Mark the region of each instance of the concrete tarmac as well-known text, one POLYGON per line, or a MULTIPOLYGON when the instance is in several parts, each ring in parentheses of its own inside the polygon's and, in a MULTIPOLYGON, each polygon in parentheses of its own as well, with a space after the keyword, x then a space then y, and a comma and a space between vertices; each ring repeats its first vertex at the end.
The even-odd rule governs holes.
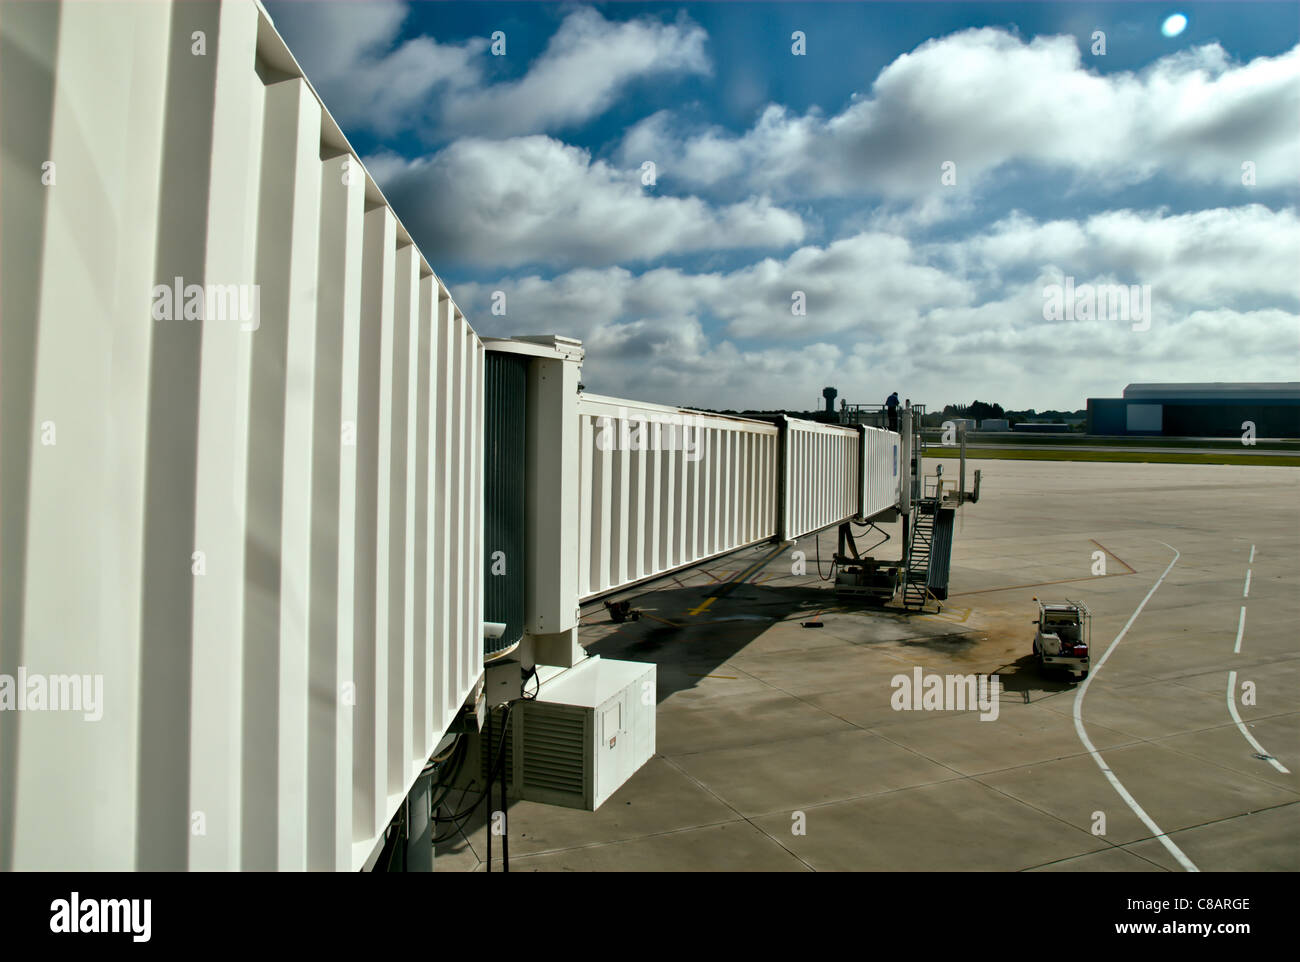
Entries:
MULTIPOLYGON (((843 603, 817 575, 815 539, 807 537, 692 616, 717 585, 773 549, 766 544, 624 593, 647 617, 615 626, 599 603, 588 607, 581 639, 592 653, 658 664, 657 754, 594 814, 517 801, 509 809, 511 871, 880 871, 913 870, 1075 871, 1300 870, 1300 469, 1278 467, 969 460, 984 471, 981 502, 960 510, 948 601, 921 614, 843 603), (1031 656, 1035 598, 1084 600, 1093 610, 1093 673, 1085 684, 1040 672, 1031 656), (973 710, 895 710, 896 679, 922 675, 995 675, 1001 688, 996 717, 973 710)), ((481 818, 438 850, 437 870, 483 870, 485 831, 481 818)), ((900 526, 894 524, 876 557, 899 557, 900 526)), ((819 536, 824 575, 836 540, 833 529, 819 536)))

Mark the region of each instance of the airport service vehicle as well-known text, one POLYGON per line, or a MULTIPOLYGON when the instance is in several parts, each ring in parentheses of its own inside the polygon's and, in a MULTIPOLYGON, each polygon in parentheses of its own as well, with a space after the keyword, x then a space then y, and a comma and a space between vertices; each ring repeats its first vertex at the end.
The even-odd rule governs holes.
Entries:
POLYGON ((1047 603, 1038 600, 1039 616, 1034 622, 1038 627, 1034 638, 1033 649, 1041 670, 1068 670, 1074 677, 1086 678, 1090 668, 1091 612, 1083 602, 1069 601, 1058 603, 1047 603))

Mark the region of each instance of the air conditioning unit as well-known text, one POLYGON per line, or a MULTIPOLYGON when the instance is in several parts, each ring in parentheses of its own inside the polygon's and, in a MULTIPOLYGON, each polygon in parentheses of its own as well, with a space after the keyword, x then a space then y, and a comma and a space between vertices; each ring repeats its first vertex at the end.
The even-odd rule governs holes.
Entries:
MULTIPOLYGON (((619 788, 655 753, 656 691, 656 665, 605 659, 593 655, 571 668, 547 675, 544 668, 536 698, 516 702, 512 711, 509 736, 504 743, 504 767, 509 797, 595 812, 619 788)), ((487 778, 487 754, 484 738, 492 738, 491 749, 494 754, 502 743, 499 725, 503 716, 498 710, 477 740, 477 759, 465 769, 474 776, 480 791, 487 778)))

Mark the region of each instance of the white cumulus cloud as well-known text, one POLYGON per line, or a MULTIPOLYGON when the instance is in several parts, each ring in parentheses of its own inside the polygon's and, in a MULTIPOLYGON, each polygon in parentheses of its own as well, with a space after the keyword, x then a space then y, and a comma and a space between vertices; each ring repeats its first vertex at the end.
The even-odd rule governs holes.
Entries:
MULTIPOLYGON (((475 37, 456 43, 441 43, 426 34, 398 40, 410 12, 409 4, 388 0, 356 2, 299 0, 268 4, 277 26, 328 106, 346 128, 361 127, 385 136, 411 129, 431 137, 473 134, 500 137, 557 130, 598 117, 636 80, 709 73, 706 31, 683 15, 669 23, 650 16, 612 22, 592 8, 575 8, 566 15, 544 50, 518 79, 492 83, 488 75, 492 58, 489 37, 475 37)), ((511 53, 511 37, 505 36, 507 56, 511 53)))
POLYGON ((1212 44, 1166 56, 1139 72, 1099 73, 1085 65, 1074 37, 1052 35, 1026 41, 1001 29, 983 27, 931 40, 892 61, 877 77, 869 93, 829 118, 815 109, 800 115, 779 104, 768 105, 752 128, 738 135, 716 127, 686 132, 668 111, 650 115, 626 133, 618 155, 627 165, 650 159, 684 185, 767 191, 777 198, 867 196, 919 201, 956 197, 1004 165, 1019 161, 1066 172, 1093 189, 1114 189, 1162 174, 1186 182, 1241 185, 1246 162, 1253 165, 1256 187, 1267 188, 1295 184, 1300 168, 1300 49, 1233 65, 1220 45, 1212 44), (944 163, 954 164, 955 187, 940 181, 944 163))
POLYGON ((497 334, 553 332, 582 337, 589 349, 583 378, 593 391, 648 400, 729 408, 812 406, 809 394, 835 383, 849 401, 878 401, 894 389, 931 404, 980 398, 1014 406, 1082 408, 1085 397, 1115 394, 1129 381, 1292 380, 1300 354, 1300 294, 1292 267, 1300 258, 1300 222, 1294 209, 1275 211, 1253 205, 1172 215, 1157 211, 1107 211, 1079 221, 1037 222, 1020 214, 952 242, 916 245, 901 237, 870 231, 729 271, 700 273, 660 267, 638 274, 621 267, 573 270, 552 278, 533 275, 454 287, 458 301, 487 332, 497 334), (1046 289, 1069 275, 1076 285, 1151 285, 1149 327, 1121 317, 1050 321, 1044 318, 1046 289), (508 292, 508 316, 489 316, 491 290, 508 292), (792 315, 790 293, 807 293, 807 315, 792 315))
POLYGON ((454 262, 509 267, 530 262, 570 266, 647 260, 692 251, 761 247, 783 248, 803 241, 806 229, 799 215, 775 206, 765 197, 752 197, 735 204, 714 207, 698 197, 659 196, 635 173, 621 171, 581 150, 544 135, 498 140, 462 138, 433 156, 407 162, 386 154, 366 162, 426 254, 435 263, 454 262))

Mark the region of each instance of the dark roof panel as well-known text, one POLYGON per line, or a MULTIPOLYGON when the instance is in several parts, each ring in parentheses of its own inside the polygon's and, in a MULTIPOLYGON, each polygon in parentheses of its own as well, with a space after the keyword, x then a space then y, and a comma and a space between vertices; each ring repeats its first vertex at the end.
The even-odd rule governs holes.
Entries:
POLYGON ((1123 395, 1125 399, 1195 398, 1220 399, 1238 399, 1256 401, 1265 398, 1300 399, 1300 382, 1209 382, 1205 383, 1153 383, 1131 384, 1124 389, 1123 395))

